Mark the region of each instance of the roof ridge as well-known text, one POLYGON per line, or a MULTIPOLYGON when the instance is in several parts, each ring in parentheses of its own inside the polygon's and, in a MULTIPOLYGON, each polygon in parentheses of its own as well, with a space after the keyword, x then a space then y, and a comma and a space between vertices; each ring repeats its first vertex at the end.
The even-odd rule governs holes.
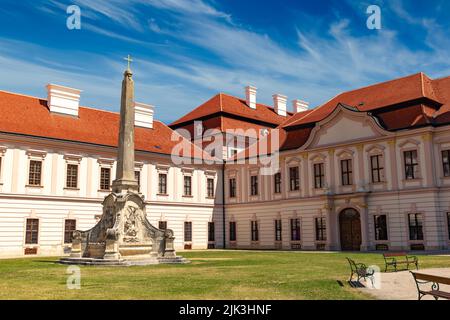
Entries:
POLYGON ((0 88, 0 92, 1 92, 14 95, 19 96, 30 98, 41 100, 43 100, 47 101, 49 99, 40 97, 29 95, 18 93, 13 92, 6 90, 1 90, 0 88))
POLYGON ((434 81, 438 81, 443 80, 449 78, 450 78, 450 74, 449 76, 445 76, 433 79, 430 80, 434 81))
MULTIPOLYGON (((219 98, 220 110, 222 114, 223 112, 223 103, 222 94, 224 93, 219 93, 219 98)), ((223 124, 222 117, 220 117, 220 128, 221 132, 225 131, 223 129, 223 124)))
MULTIPOLYGON (((241 101, 246 101, 246 99, 244 98, 239 97, 234 95, 222 92, 220 93, 222 94, 229 97, 237 99, 241 101)), ((255 103, 266 107, 270 107, 269 108, 271 107, 265 104, 259 103, 255 103)))
MULTIPOLYGON (((226 93, 221 92, 221 94, 225 95, 232 98, 239 99, 237 100, 245 101, 245 99, 243 98, 226 93)), ((256 102, 256 104, 267 108, 270 109, 274 110, 275 108, 272 106, 262 103, 256 102)), ((288 114, 294 115, 295 113, 291 111, 286 110, 288 114)))
POLYGON ((361 87, 346 91, 342 92, 339 94, 338 95, 349 93, 360 90, 369 88, 380 85, 389 83, 394 82, 408 78, 411 78, 418 75, 423 74, 423 72, 420 72, 416 73, 401 77, 385 81, 377 82, 377 83, 361 87))
POLYGON ((87 109, 92 110, 103 112, 114 113, 112 114, 120 115, 120 112, 118 111, 107 110, 99 108, 90 107, 86 106, 81 106, 80 104, 79 108, 87 109))
POLYGON ((219 95, 223 94, 219 92, 219 93, 214 94, 213 96, 204 102, 199 105, 198 105, 187 113, 182 116, 174 121, 171 122, 170 125, 176 125, 181 124, 187 121, 192 121, 190 120, 181 120, 198 109, 202 107, 217 97, 219 97, 219 101, 221 98, 221 96, 219 95))
POLYGON ((333 100, 344 94, 345 92, 344 93, 340 93, 336 95, 322 104, 316 107, 311 109, 311 112, 308 113, 299 119, 293 120, 292 119, 292 117, 285 122, 289 122, 286 124, 282 124, 282 127, 286 127, 290 125, 295 122, 297 122, 305 118, 313 113, 318 110, 322 108, 333 100), (290 120, 292 120, 292 122, 289 123, 290 120))
POLYGON ((422 96, 425 96, 424 81, 424 76, 423 72, 420 72, 420 76, 421 88, 421 92, 422 96))
MULTIPOLYGON (((44 98, 35 96, 18 93, 13 92, 5 90, 0 90, 0 92, 17 96, 34 99, 46 101, 48 102, 48 98, 44 98)), ((79 108, 94 110, 102 112, 106 112, 110 113, 119 114, 120 112, 113 111, 100 108, 91 107, 85 106, 80 105, 79 108)))

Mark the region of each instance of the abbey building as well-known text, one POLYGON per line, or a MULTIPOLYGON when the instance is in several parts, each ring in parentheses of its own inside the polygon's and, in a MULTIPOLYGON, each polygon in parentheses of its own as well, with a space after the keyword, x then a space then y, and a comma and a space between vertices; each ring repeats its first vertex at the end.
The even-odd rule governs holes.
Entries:
MULTIPOLYGON (((300 250, 444 250, 450 248, 450 77, 433 80, 420 73, 406 77, 342 93, 314 109, 301 100, 294 100, 288 109, 287 97, 275 93, 273 107, 257 103, 257 88, 247 86, 243 99, 220 93, 168 126, 154 119, 154 107, 142 103, 135 103, 135 175, 147 205, 147 216, 150 222, 161 229, 169 228, 174 231, 176 249, 234 248, 300 250), (200 161, 174 162, 174 153, 181 141, 193 152, 187 158, 200 161), (272 155, 269 171, 261 159, 272 155), (208 141, 220 141, 220 148, 210 148, 208 141)), ((119 113, 79 106, 80 90, 49 84, 47 99, 0 91, 0 257, 31 255, 62 255, 70 252, 73 231, 90 229, 102 213, 101 202, 110 191, 115 171, 119 113)))

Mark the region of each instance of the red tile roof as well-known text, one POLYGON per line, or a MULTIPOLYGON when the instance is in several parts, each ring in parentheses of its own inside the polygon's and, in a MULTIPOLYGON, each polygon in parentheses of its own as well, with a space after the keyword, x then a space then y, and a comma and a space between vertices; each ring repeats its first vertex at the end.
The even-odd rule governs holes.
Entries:
POLYGON ((273 107, 262 104, 256 104, 256 109, 253 109, 248 106, 245 100, 229 95, 223 93, 219 93, 209 100, 196 108, 184 116, 170 124, 170 127, 174 128, 186 125, 187 123, 217 114, 224 115, 228 114, 245 118, 250 122, 262 122, 276 126, 284 122, 293 113, 288 113, 288 117, 281 116, 276 113, 273 107))
MULTIPOLYGON (((119 113, 83 107, 79 107, 79 117, 63 115, 50 112, 47 106, 47 100, 43 99, 0 91, 0 132, 13 133, 32 136, 50 138, 108 146, 117 147, 119 126, 119 113)), ((173 148, 179 141, 171 141, 173 130, 161 122, 154 120, 153 129, 135 127, 135 150, 166 154, 171 154, 173 148)), ((191 149, 195 147, 189 142, 191 149)))
MULTIPOLYGON (((280 151, 299 148, 306 142, 315 124, 329 116, 339 104, 348 105, 362 112, 370 112, 377 117, 385 129, 393 131, 421 126, 450 124, 450 77, 433 80, 422 73, 420 73, 342 93, 320 106, 313 109, 295 114, 278 127, 280 151)), ((250 156, 247 148, 235 157, 241 158, 250 156)), ((258 151, 258 154, 266 154, 266 152, 258 151)), ((265 138, 270 141, 271 137, 265 138)))
POLYGON ((320 121, 327 117, 333 110, 340 103, 355 107, 361 111, 371 111, 394 105, 403 103, 409 101, 426 98, 437 103, 442 103, 436 93, 433 85, 433 81, 422 73, 412 75, 373 85, 339 94, 324 104, 314 109, 308 115, 300 114, 296 114, 286 121, 283 125, 284 128, 292 127, 320 121))

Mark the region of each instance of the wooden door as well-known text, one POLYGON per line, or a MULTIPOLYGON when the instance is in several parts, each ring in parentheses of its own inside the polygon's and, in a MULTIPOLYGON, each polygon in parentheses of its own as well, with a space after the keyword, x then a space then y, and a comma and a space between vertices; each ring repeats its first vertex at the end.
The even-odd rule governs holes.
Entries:
POLYGON ((340 225, 340 230, 341 250, 346 251, 359 251, 361 244, 361 228, 360 215, 356 210, 352 209, 346 209, 341 212, 339 217, 340 225))

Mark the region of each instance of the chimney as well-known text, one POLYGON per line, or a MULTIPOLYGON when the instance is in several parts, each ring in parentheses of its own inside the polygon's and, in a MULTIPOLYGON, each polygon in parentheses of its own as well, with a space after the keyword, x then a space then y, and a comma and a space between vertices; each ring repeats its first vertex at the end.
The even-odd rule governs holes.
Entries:
POLYGON ((253 109, 256 109, 256 96, 257 88, 253 86, 248 86, 244 89, 246 89, 246 102, 249 107, 253 109))
POLYGON ((153 124, 154 106, 141 103, 137 102, 135 102, 135 126, 147 128, 153 128, 153 124))
POLYGON ((296 113, 300 112, 307 111, 309 107, 309 103, 301 100, 300 100, 297 99, 292 101, 293 105, 293 112, 296 113))
POLYGON ((285 116, 287 115, 287 109, 286 107, 287 97, 283 95, 279 94, 275 94, 274 96, 273 94, 274 107, 275 111, 278 115, 285 116))
POLYGON ((79 90, 62 86, 53 84, 47 84, 48 101, 47 102, 49 110, 56 113, 69 115, 73 116, 78 117, 79 105, 80 96, 81 90, 79 90))

